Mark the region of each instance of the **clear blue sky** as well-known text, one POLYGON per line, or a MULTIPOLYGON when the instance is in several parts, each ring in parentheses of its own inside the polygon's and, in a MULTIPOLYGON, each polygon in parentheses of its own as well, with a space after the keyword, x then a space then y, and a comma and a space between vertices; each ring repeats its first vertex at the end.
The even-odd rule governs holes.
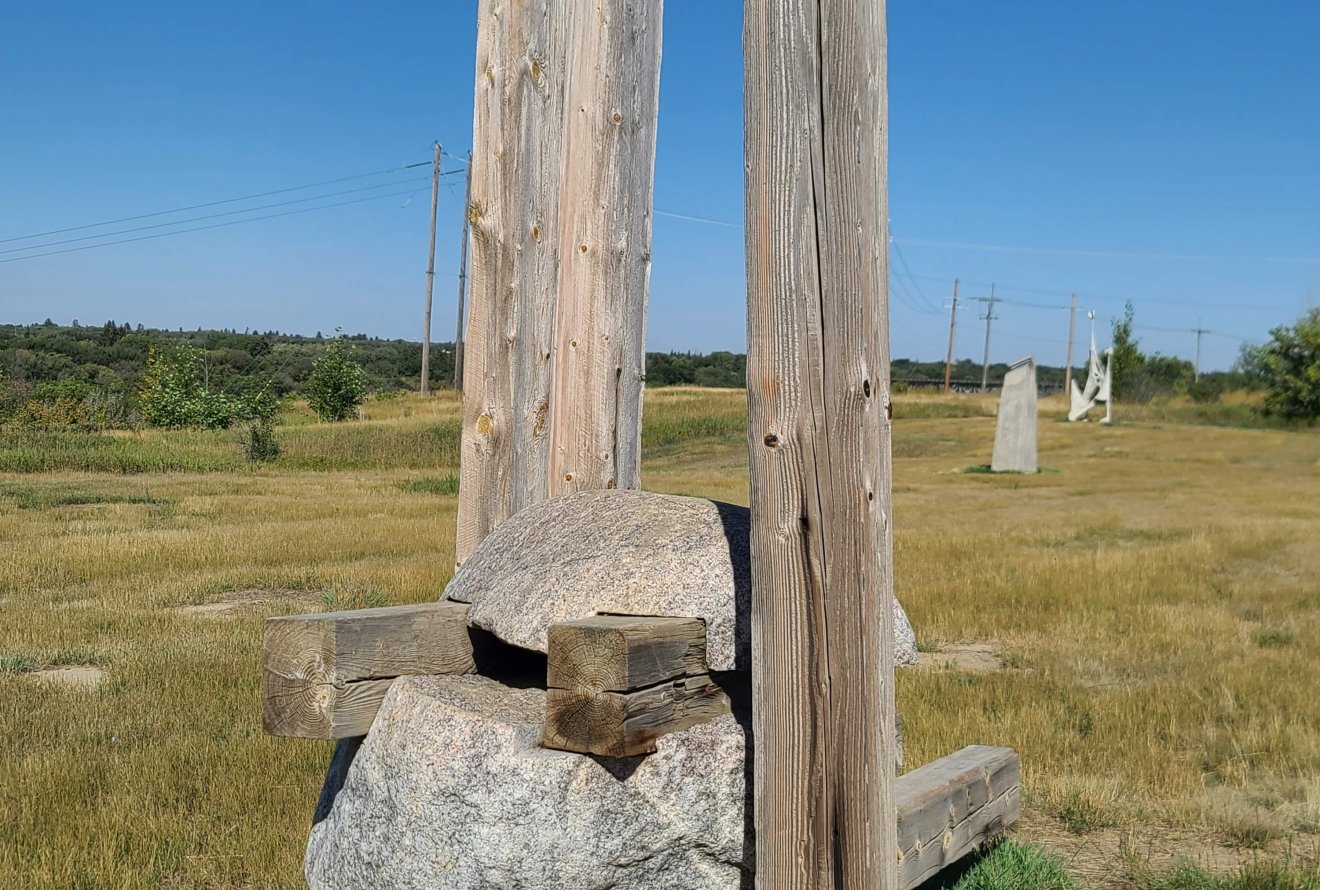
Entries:
MULTIPOLYGON (((1144 349, 1191 357, 1198 325, 1217 333, 1204 337, 1205 367, 1227 367, 1243 338, 1258 340, 1305 309, 1310 290, 1320 299, 1320 4, 1310 0, 1114 0, 1110 2, 890 0, 891 175, 893 350, 896 357, 943 358, 952 279, 962 277, 964 298, 985 297, 994 281, 1007 302, 997 308, 991 358, 1004 361, 1032 351, 1046 364, 1063 358, 1069 292, 1099 313, 1103 346, 1109 319, 1132 298, 1144 349)), ((475 2, 190 2, 3 3, 0 20, 0 239, 359 174, 427 160, 434 139, 459 156, 470 146, 475 2)), ((391 197, 268 220, 0 265, 0 322, 125 320, 166 327, 207 326, 419 336, 429 197, 425 168, 172 215, 0 245, 3 250, 396 181, 398 185, 195 223, 205 225, 387 193, 391 197)), ((735 223, 728 227, 657 216, 649 330, 652 349, 744 349, 742 212, 740 3, 669 0, 666 8, 656 209, 735 223)), ((442 192, 434 336, 452 339, 462 181, 442 192)), ((957 356, 981 358, 980 303, 960 310, 957 356)))

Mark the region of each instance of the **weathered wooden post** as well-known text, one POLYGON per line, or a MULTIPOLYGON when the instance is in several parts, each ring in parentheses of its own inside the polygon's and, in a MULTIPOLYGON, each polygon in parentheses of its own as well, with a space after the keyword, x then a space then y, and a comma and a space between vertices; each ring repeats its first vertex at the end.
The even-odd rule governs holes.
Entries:
POLYGON ((576 3, 569 58, 561 201, 559 299, 556 319, 551 437, 550 493, 554 494, 586 489, 637 489, 640 485, 641 416, 645 366, 645 320, 651 256, 652 207, 661 47, 662 0, 611 0, 601 3, 576 3))
POLYGON ((461 563, 492 528, 517 510, 548 496, 548 423, 558 250, 557 226, 562 164, 562 121, 566 82, 564 64, 568 21, 561 0, 483 0, 479 3, 471 199, 472 249, 468 330, 465 340, 461 476, 455 558, 461 563))
POLYGON ((495 526, 523 508, 552 495, 587 488, 636 488, 639 484, 641 396, 644 374, 645 307, 650 264, 651 212, 661 40, 661 1, 481 0, 479 15, 471 211, 473 230, 470 312, 465 357, 462 463, 456 553, 460 564, 495 526))
POLYGON ((746 0, 744 22, 749 439, 751 463, 754 724, 758 887, 777 890, 894 890, 897 886, 890 481, 890 419, 887 305, 886 92, 885 6, 883 0, 746 0))

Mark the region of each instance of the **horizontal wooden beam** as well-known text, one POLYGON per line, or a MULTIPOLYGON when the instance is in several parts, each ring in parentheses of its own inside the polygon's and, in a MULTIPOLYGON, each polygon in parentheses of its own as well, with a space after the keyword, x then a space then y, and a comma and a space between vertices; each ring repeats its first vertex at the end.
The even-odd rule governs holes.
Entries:
POLYGON ((707 675, 705 623, 697 619, 630 616, 598 616, 554 625, 548 629, 547 695, 543 745, 551 748, 615 757, 649 753, 661 735, 685 729, 730 712, 728 695, 707 675))
POLYGON ((609 692, 597 693, 552 688, 547 690, 543 744, 547 747, 611 757, 625 757, 653 752, 658 737, 703 723, 730 711, 729 699, 707 674, 663 683, 649 688, 628 693, 609 692))
POLYGON ((996 840, 1020 815, 1020 759, 1016 752, 1008 748, 973 745, 898 777, 896 784, 898 826, 900 889, 910 890, 958 860, 996 840))
POLYGON ((547 686, 555 688, 626 692, 672 679, 706 672, 706 638, 704 622, 698 619, 625 616, 597 616, 551 625, 548 631, 548 667, 547 686))
POLYGON ((392 681, 401 675, 464 674, 475 672, 473 647, 467 624, 467 605, 447 601, 403 606, 271 618, 266 623, 264 644, 263 695, 263 729, 273 735, 320 739, 365 736, 392 681))

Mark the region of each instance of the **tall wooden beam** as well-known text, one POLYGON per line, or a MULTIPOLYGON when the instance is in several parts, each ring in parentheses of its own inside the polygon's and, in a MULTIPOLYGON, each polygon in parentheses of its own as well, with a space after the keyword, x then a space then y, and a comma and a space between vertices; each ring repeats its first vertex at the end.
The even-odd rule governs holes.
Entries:
POLYGON ((758 887, 779 890, 894 890, 898 887, 894 784, 893 634, 890 511, 890 419, 886 240, 886 42, 884 0, 746 0, 744 22, 749 434, 751 465, 754 725, 758 887))
POLYGON ((575 20, 569 54, 561 209, 559 296, 555 340, 550 493, 640 487, 641 415, 645 367, 645 322, 651 255, 653 189, 661 50, 662 0, 601 0, 574 4, 575 20))
POLYGON ((471 214, 473 230, 470 312, 464 359, 464 421, 456 554, 461 563, 502 520, 548 496, 581 489, 638 488, 640 481, 641 405, 645 357, 645 315, 650 266, 652 199, 658 102, 662 0, 480 0, 471 214))
POLYGON ((562 163, 562 125, 567 74, 565 64, 569 17, 565 0, 479 0, 470 220, 472 233, 469 315, 464 359, 463 420, 456 554, 460 563, 502 519, 548 496, 549 417, 562 163))

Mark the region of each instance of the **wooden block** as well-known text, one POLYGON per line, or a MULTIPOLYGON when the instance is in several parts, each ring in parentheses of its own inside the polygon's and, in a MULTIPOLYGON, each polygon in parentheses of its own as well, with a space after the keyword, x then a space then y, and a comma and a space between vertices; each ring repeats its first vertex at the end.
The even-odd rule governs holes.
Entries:
POLYGON ((729 712, 729 701, 722 689, 705 674, 684 678, 629 693, 547 689, 543 744, 547 747, 611 757, 632 756, 651 752, 659 736, 691 727, 729 712))
POLYGON ((898 824, 900 887, 904 890, 916 887, 960 858, 976 851, 998 838, 1006 827, 1017 821, 1020 813, 1020 759, 1016 752, 1006 747, 970 746, 897 778, 896 789, 898 824))
POLYGON ((624 616, 597 616, 591 618, 551 625, 548 631, 548 686, 562 689, 599 692, 610 691, 623 692, 657 684, 678 677, 706 673, 706 638, 704 622, 698 619, 624 616))
POLYGON ((464 674, 475 671, 472 644, 466 621, 468 606, 451 601, 424 604, 272 618, 267 621, 264 644, 263 697, 263 729, 273 735, 323 739, 365 736, 393 679, 403 675, 464 674))

